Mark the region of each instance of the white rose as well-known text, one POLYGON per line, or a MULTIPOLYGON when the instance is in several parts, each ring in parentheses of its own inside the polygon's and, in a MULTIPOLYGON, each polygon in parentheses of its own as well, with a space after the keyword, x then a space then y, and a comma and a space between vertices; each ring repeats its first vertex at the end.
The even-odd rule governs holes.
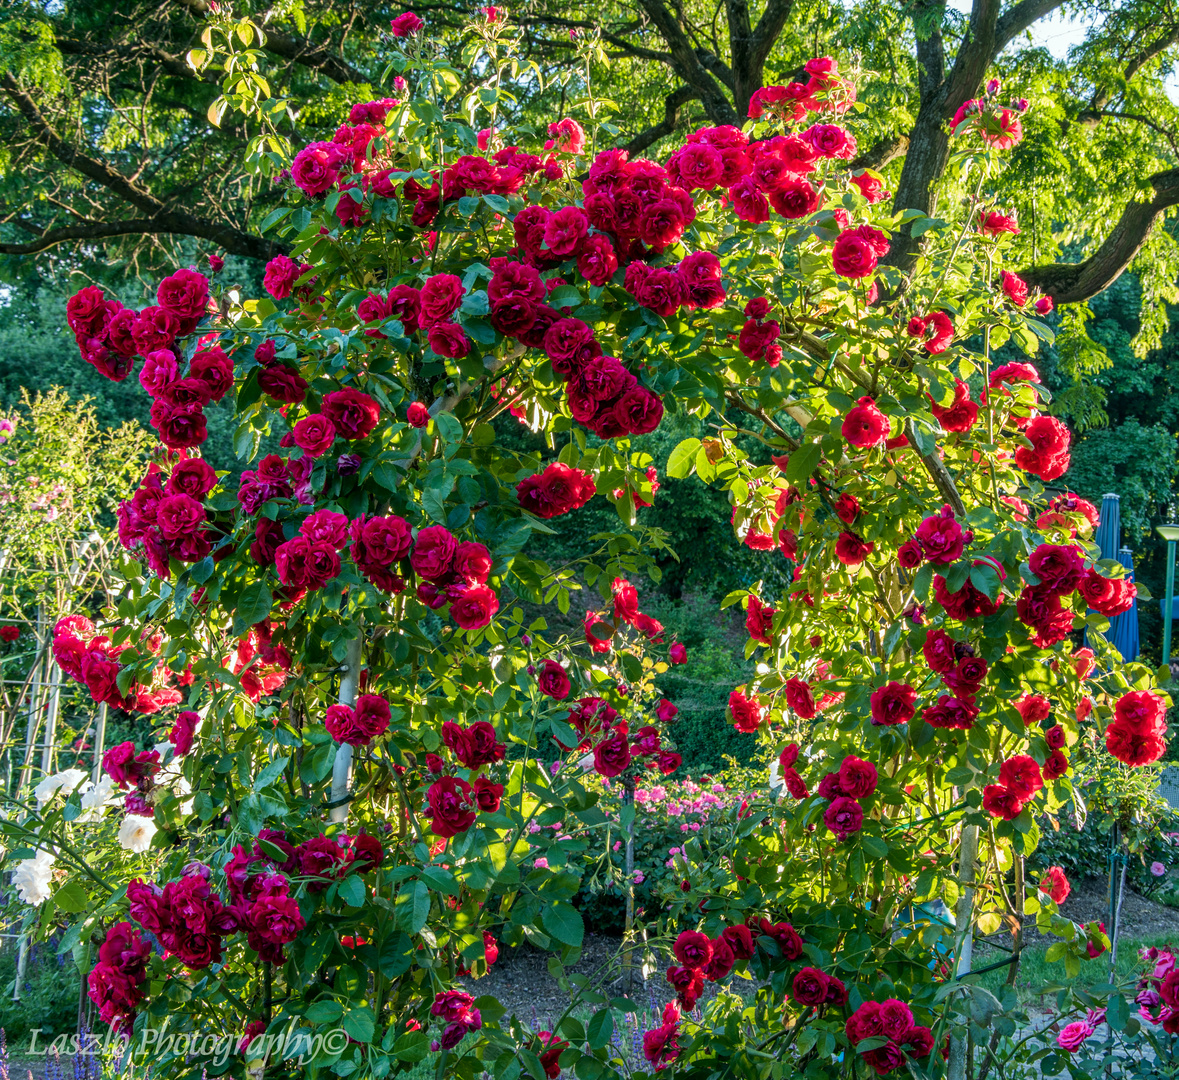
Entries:
POLYGON ((785 785, 782 778, 780 763, 778 759, 774 759, 769 768, 769 776, 768 785, 771 793, 774 793, 785 785))
POLYGON ((124 849, 133 853, 142 853, 147 851, 151 844, 153 836, 158 830, 151 818, 133 814, 128 814, 124 819, 118 831, 118 841, 124 849))
POLYGON ((37 803, 38 809, 43 808, 59 791, 67 797, 85 781, 84 791, 88 785, 87 774, 84 770, 73 768, 44 778, 35 786, 34 793, 37 803))
POLYGON ((109 776, 103 775, 97 784, 88 788, 81 797, 81 805, 84 812, 78 818, 78 822, 95 822, 101 820, 107 806, 119 800, 115 795, 114 782, 109 776))
POLYGON ((39 851, 35 857, 18 862, 13 871, 13 884, 17 891, 19 898, 25 903, 37 906, 49 898, 52 867, 56 857, 52 852, 39 851))

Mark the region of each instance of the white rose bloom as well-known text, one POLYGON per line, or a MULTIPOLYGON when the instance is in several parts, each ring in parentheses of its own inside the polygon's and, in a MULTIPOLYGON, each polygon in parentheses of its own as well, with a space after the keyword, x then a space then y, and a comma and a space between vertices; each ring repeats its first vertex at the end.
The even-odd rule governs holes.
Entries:
POLYGON ((113 780, 108 775, 103 775, 97 784, 86 789, 81 798, 81 805, 84 811, 77 820, 81 822, 95 822, 101 820, 107 806, 118 801, 115 793, 113 780))
POLYGON ((784 786, 784 782, 782 778, 780 763, 778 759, 774 759, 769 768, 769 776, 768 785, 772 794, 784 786))
POLYGON ((173 743, 166 740, 154 745, 153 749, 159 753, 161 761, 167 760, 168 756, 174 749, 173 743))
POLYGON ((147 851, 157 828, 151 818, 132 814, 128 814, 124 819, 118 831, 118 841, 124 849, 133 853, 142 853, 147 851))
MULTIPOLYGON (((42 808, 60 792, 66 797, 87 780, 87 774, 84 770, 76 769, 66 769, 59 773, 43 778, 34 789, 34 794, 37 802, 38 810, 42 808)), ((86 790, 85 786, 81 789, 86 790)))
POLYGON ((52 867, 56 857, 52 852, 39 851, 35 857, 18 862, 13 871, 13 884, 17 891, 19 898, 25 903, 37 906, 49 898, 52 867))

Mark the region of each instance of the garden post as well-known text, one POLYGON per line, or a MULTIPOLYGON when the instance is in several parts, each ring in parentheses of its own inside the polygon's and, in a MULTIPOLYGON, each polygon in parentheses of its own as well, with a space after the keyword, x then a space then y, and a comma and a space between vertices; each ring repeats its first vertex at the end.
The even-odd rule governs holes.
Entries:
POLYGON ((625 824, 626 836, 624 866, 626 906, 625 906, 623 967, 624 977, 624 993, 630 994, 633 982, 632 952, 630 938, 633 930, 634 916, 634 848, 635 824, 635 792, 636 782, 634 776, 628 776, 624 781, 621 813, 625 824))
POLYGON ((39 702, 41 691, 41 678, 42 666, 45 660, 43 648, 46 634, 46 617, 43 605, 38 605, 36 637, 34 649, 34 666, 32 682, 30 687, 27 720, 26 746, 24 758, 15 793, 19 796, 29 782, 32 757, 36 738, 40 723, 40 713, 39 702))
MULTIPOLYGON (((343 743, 338 746, 333 764, 329 819, 333 823, 344 823, 350 814, 348 798, 353 751, 351 744, 343 743)), ((356 700, 360 674, 363 637, 358 627, 357 635, 348 641, 344 670, 341 676, 338 700, 340 704, 352 706, 356 700)))
POLYGON ((92 780, 94 784, 98 784, 102 775, 102 758, 104 750, 105 731, 107 716, 107 703, 101 703, 98 708, 94 743, 94 764, 92 774, 92 780))
MULTIPOLYGON (((972 961, 973 932, 972 927, 975 867, 978 843, 978 827, 974 825, 965 825, 962 830, 960 842, 960 859, 958 879, 960 892, 955 912, 956 929, 960 936, 961 943, 955 969, 956 979, 970 972, 972 961)), ((967 1037, 954 1035, 951 1040, 947 1074, 948 1080, 965 1080, 967 1064, 967 1037)))
POLYGON ((55 749, 56 729, 60 701, 61 673, 56 663, 51 659, 47 661, 47 677, 49 692, 41 766, 43 776, 49 776, 53 771, 53 758, 55 749))

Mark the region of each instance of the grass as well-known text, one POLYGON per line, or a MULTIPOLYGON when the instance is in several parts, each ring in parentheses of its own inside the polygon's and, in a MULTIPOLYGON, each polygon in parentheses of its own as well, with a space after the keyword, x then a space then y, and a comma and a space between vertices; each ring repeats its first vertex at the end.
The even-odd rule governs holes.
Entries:
MULTIPOLYGON (((1048 963, 1045 959, 1047 945, 1024 948, 1014 989, 1022 1003, 1034 1004, 1047 996, 1043 988, 1058 986, 1067 980, 1063 962, 1048 963)), ((1173 947, 1178 944, 1172 936, 1154 936, 1156 937, 1119 939, 1115 982, 1127 981, 1141 973, 1143 967, 1138 955, 1141 949, 1151 947, 1173 947)), ((1104 956, 1088 962, 1082 969, 1081 988, 1109 984, 1108 956, 1104 956)), ((977 976, 977 984, 997 993, 1006 983, 1008 968, 999 968, 977 976)), ((1000 950, 983 948, 975 951, 975 966, 983 967, 1006 957, 1000 950)))

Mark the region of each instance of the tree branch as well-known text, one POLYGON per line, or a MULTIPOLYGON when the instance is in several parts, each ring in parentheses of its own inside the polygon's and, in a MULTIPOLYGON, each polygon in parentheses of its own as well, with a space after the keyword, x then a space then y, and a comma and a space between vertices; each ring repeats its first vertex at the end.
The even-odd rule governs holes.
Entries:
POLYGON ((1029 268, 1019 273, 1030 286, 1039 288, 1060 304, 1079 302, 1100 293, 1121 275, 1139 251, 1155 224, 1169 207, 1179 204, 1179 168, 1156 173, 1149 179, 1155 195, 1147 201, 1133 200, 1127 204, 1119 220, 1105 240, 1089 258, 1077 264, 1056 263, 1029 268))
POLYGON ((682 80, 695 88, 709 118, 716 124, 741 124, 736 111, 728 99, 721 84, 701 63, 689 38, 676 19, 661 0, 639 0, 639 4, 648 15, 670 49, 672 67, 682 80))
MULTIPOLYGON (((80 228, 117 228, 119 224, 63 227, 43 234, 33 252, 70 240, 148 233, 187 235, 209 240, 230 253, 266 260, 284 251, 284 246, 248 233, 227 224, 208 221, 183 210, 169 207, 149 190, 131 180, 105 162, 88 156, 60 137, 47 122, 28 93, 24 91, 9 71, 0 75, 0 89, 11 99, 26 122, 33 137, 64 165, 86 177, 146 214, 147 218, 131 220, 140 228, 123 227, 116 232, 106 232, 93 237, 72 234, 80 228)), ((13 250, 9 254, 23 254, 32 252, 13 250)), ((29 245, 14 245, 18 250, 29 245)))
POLYGON ((688 85, 677 89, 667 96, 664 103, 664 117, 662 121, 648 127, 636 135, 626 146, 627 151, 633 155, 645 149, 661 138, 673 133, 677 122, 679 109, 689 101, 697 97, 696 90, 688 85))
POLYGON ((904 135, 892 135, 880 140, 860 154, 849 163, 851 168, 856 169, 868 168, 877 169, 882 169, 894 160, 907 152, 910 140, 904 135))
MULTIPOLYGON (((297 37, 268 28, 264 28, 266 50, 288 60, 319 71, 337 83, 366 83, 370 81, 367 75, 324 46, 317 46, 307 39, 297 37)), ((212 6, 205 0, 179 0, 180 4, 196 15, 206 15, 212 11, 212 6)))
POLYGON ((1000 52, 1017 36, 1037 21, 1062 6, 1063 0, 1022 0, 998 19, 995 31, 995 53, 1000 52))

